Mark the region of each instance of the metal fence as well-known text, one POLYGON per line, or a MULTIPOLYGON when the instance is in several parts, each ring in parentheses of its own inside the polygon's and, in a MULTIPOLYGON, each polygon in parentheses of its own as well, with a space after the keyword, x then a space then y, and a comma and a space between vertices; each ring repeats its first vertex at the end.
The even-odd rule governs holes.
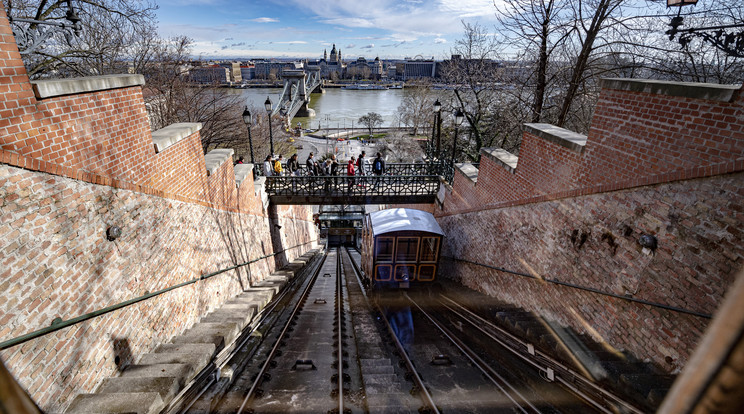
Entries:
POLYGON ((429 195, 437 193, 439 186, 439 175, 362 175, 352 176, 340 175, 338 176, 271 176, 266 179, 266 191, 271 196, 404 196, 429 195))

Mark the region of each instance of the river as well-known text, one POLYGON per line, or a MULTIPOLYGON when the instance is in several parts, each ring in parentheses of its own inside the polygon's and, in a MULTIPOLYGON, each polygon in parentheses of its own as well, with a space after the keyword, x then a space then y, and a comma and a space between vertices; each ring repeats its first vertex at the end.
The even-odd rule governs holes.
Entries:
MULTIPOLYGON (((330 128, 360 128, 358 118, 370 112, 375 112, 381 115, 384 121, 383 126, 395 126, 397 110, 401 103, 405 93, 405 89, 371 90, 346 90, 339 88, 326 88, 324 93, 312 94, 309 106, 316 111, 316 116, 311 118, 294 117, 293 124, 301 123, 303 128, 315 129, 319 127, 330 128)), ((241 93, 245 98, 247 105, 257 108, 263 109, 265 100, 268 95, 275 106, 278 101, 282 90, 282 88, 250 88, 246 89, 232 89, 233 93, 241 93)))

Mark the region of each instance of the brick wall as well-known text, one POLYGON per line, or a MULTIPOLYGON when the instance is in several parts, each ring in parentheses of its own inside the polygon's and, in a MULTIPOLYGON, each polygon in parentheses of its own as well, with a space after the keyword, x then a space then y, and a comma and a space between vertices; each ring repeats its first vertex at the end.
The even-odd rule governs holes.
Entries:
MULTIPOLYGON (((230 156, 208 175, 198 131, 156 153, 139 85, 47 97, 33 92, 5 16, 4 6, 0 9, 0 240, 0 342, 49 326, 56 317, 65 320, 283 249, 303 244, 280 257, 291 260, 313 247, 317 234, 309 207, 279 206, 269 215, 250 175, 238 187, 230 156), (122 228, 122 236, 114 242, 106 240, 106 228, 115 225, 122 228), (283 227, 275 231, 274 221, 283 227)), ((190 326, 206 313, 272 272, 281 261, 271 258, 190 285, 0 352, 7 367, 45 412, 61 412, 77 393, 94 391, 99 381, 190 326)))
MULTIPOLYGON (((549 126, 532 124, 526 128, 518 159, 499 150, 484 149, 475 183, 459 171, 442 207, 434 210, 447 236, 444 255, 516 271, 706 314, 714 314, 737 271, 744 266, 744 240, 741 232, 744 195, 744 99, 740 87, 627 80, 605 81, 588 136, 584 137, 549 126), (660 247, 645 254, 637 240, 644 234, 655 235, 660 247)), ((710 319, 631 302, 458 262, 443 273, 461 279, 463 283, 502 300, 537 312, 643 359, 649 359, 671 373, 685 365, 710 319)))
MULTIPOLYGON (((735 272, 744 265, 744 243, 741 231, 741 216, 744 204, 743 173, 713 177, 518 206, 445 216, 438 218, 448 238, 442 255, 468 260, 648 301, 660 303, 706 314, 714 313, 727 287, 732 283, 735 272), (654 234, 658 239, 659 247, 653 254, 645 255, 637 241, 642 234, 654 234)), ((509 303, 518 305, 584 333, 593 329, 610 345, 627 351, 642 359, 651 359, 670 372, 685 364, 709 320, 484 268, 459 263, 444 273, 460 279, 465 284, 509 303)))

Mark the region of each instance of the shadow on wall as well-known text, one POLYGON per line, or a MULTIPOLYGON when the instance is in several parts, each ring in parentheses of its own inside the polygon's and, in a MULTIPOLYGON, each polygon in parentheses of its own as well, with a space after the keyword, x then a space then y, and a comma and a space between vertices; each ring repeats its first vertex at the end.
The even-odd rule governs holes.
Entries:
POLYGON ((127 338, 121 338, 113 337, 112 340, 114 360, 115 366, 116 364, 117 371, 121 372, 129 365, 133 362, 134 358, 127 338))

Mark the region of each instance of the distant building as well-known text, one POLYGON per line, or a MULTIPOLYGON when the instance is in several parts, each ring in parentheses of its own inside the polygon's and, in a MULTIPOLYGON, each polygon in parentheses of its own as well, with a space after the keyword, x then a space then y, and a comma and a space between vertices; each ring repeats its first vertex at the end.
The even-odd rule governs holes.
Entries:
POLYGON ((300 70, 304 68, 304 64, 301 62, 281 62, 265 60, 258 60, 254 62, 255 68, 255 78, 260 79, 267 79, 274 80, 281 79, 284 70, 300 70))
POLYGON ((256 75, 255 70, 255 66, 253 65, 241 65, 240 69, 241 73, 241 76, 243 80, 250 80, 255 79, 256 75))
POLYGON ((205 84, 210 84, 214 83, 225 84, 230 83, 230 71, 228 68, 217 65, 212 65, 208 66, 198 67, 192 68, 189 72, 189 76, 193 82, 205 84))
POLYGON ((373 79, 378 80, 382 78, 383 72, 383 66, 381 61, 377 58, 373 61, 368 61, 363 57, 359 57, 356 61, 349 63, 346 68, 346 78, 367 79, 373 79))
POLYGON ((236 62, 227 62, 223 63, 219 63, 218 65, 225 68, 229 70, 229 78, 230 82, 236 83, 240 83, 242 80, 242 75, 241 70, 240 63, 236 62))
POLYGON ((433 78, 436 76, 437 62, 432 59, 430 60, 425 60, 421 59, 411 60, 407 59, 404 64, 403 76, 403 80, 427 78, 433 78))
POLYGON ((346 65, 343 64, 340 48, 337 52, 335 43, 333 46, 329 58, 327 51, 324 50, 323 58, 317 61, 310 63, 320 68, 320 77, 326 79, 341 79, 344 75, 346 65))

